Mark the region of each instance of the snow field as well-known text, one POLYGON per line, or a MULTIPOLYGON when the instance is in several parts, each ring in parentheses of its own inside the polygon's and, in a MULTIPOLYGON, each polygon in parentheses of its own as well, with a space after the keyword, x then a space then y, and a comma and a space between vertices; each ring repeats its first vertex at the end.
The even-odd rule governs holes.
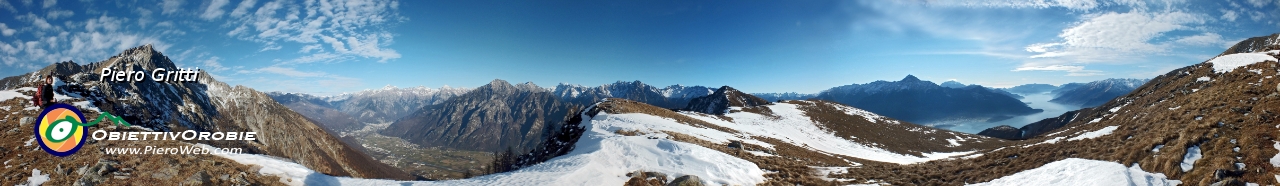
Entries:
POLYGON ((1017 173, 984 183, 972 184, 980 186, 989 185, 1013 185, 1072 186, 1084 185, 1103 186, 1122 186, 1137 185, 1160 186, 1169 185, 1169 186, 1181 184, 1179 180, 1169 180, 1163 173, 1151 173, 1144 171, 1136 164, 1127 168, 1121 164, 1113 162, 1072 158, 1056 161, 1037 168, 1017 173))
POLYGON ((1207 62, 1213 64, 1214 72, 1223 73, 1227 73, 1239 67, 1265 61, 1278 61, 1276 58, 1266 53, 1238 53, 1234 54, 1230 54, 1216 57, 1207 62))

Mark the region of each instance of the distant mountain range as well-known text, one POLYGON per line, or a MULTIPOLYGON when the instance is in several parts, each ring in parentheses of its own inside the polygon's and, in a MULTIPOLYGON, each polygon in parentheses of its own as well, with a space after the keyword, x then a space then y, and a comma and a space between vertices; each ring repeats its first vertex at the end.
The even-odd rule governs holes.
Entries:
POLYGON ((447 86, 437 89, 419 86, 418 87, 400 88, 389 85, 383 88, 323 97, 297 93, 272 92, 268 93, 275 100, 295 111, 316 119, 332 130, 339 131, 353 130, 362 128, 365 123, 390 123, 426 106, 440 103, 452 97, 468 92, 470 88, 455 88, 447 86))
POLYGON ((565 120, 572 116, 574 106, 548 91, 531 83, 525 83, 514 85, 502 80, 495 80, 488 84, 447 100, 442 103, 425 107, 394 123, 379 133, 384 135, 399 137, 414 143, 426 146, 440 146, 458 149, 494 152, 511 148, 523 152, 532 149, 551 131, 558 130, 565 120))
POLYGON ((1013 93, 1025 95, 1045 93, 1053 91, 1060 88, 1057 86, 1046 84, 1025 84, 1009 88, 1003 88, 999 89, 1002 90, 1013 93))
POLYGON ((1129 93, 1148 81, 1147 79, 1107 79, 1081 84, 1072 84, 1064 85, 1063 88, 1054 91, 1057 95, 1049 102, 1085 107, 1092 107, 1100 105, 1116 97, 1129 93))
POLYGON ((753 95, 760 98, 771 101, 786 100, 803 100, 812 98, 817 96, 817 94, 810 94, 791 92, 784 93, 750 93, 753 95))
POLYGON ((626 81, 620 81, 610 84, 606 84, 595 87, 588 87, 580 85, 561 83, 551 90, 556 95, 569 102, 583 105, 597 102, 605 98, 620 98, 642 102, 653 105, 666 108, 681 108, 687 105, 688 102, 694 98, 711 94, 715 89, 702 86, 693 86, 673 85, 661 88, 653 86, 637 81, 628 82, 626 81))
POLYGON ((909 74, 903 80, 892 82, 880 81, 864 84, 854 84, 837 87, 821 92, 815 99, 829 100, 856 107, 887 116, 914 123, 927 124, 936 124, 954 121, 980 121, 1043 112, 1038 109, 1032 109, 1018 99, 1000 91, 975 85, 961 88, 946 88, 928 81, 923 81, 909 74))

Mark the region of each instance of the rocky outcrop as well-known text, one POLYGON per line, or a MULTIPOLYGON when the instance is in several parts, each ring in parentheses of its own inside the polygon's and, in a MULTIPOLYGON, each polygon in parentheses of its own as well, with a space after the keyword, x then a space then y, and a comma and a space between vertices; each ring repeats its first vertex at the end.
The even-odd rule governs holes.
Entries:
POLYGON ((761 98, 748 94, 742 92, 728 86, 722 86, 710 95, 695 98, 683 109, 691 111, 700 112, 708 114, 718 115, 727 113, 730 107, 750 107, 770 104, 770 102, 761 98))

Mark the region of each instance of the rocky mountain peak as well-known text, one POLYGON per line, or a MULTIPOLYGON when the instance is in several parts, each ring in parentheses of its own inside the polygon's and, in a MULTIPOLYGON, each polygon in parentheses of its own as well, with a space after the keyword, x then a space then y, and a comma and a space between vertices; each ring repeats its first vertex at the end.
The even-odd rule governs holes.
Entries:
POLYGON ((917 82, 922 81, 916 77, 912 75, 907 75, 906 77, 899 81, 902 82, 917 82))
POLYGON ((688 110, 710 114, 726 114, 731 107, 750 107, 770 104, 769 101, 749 94, 744 93, 738 90, 728 86, 722 86, 710 95, 694 98, 685 109, 688 110))

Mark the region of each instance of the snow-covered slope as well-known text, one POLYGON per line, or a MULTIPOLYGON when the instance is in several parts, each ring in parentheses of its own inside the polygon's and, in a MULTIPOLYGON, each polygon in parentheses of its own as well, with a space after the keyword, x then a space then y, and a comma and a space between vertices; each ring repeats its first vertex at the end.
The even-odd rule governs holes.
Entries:
POLYGON ((797 101, 746 108, 732 107, 730 113, 720 116, 691 112, 676 112, 628 100, 610 99, 586 109, 595 112, 582 112, 583 124, 587 129, 570 153, 520 170, 460 180, 408 182, 386 180, 343 178, 317 174, 292 164, 254 155, 227 155, 223 156, 243 163, 281 168, 263 168, 261 173, 281 176, 283 181, 295 180, 289 184, 367 184, 376 185, 399 184, 424 185, 620 185, 628 181, 627 173, 638 171, 665 173, 671 179, 684 175, 695 175, 708 185, 752 185, 768 181, 770 175, 778 175, 776 166, 762 166, 760 159, 818 158, 791 155, 795 150, 839 158, 837 166, 857 166, 865 163, 880 162, 903 164, 915 163, 968 154, 977 146, 1000 141, 974 135, 931 129, 905 123, 858 109, 841 105, 830 108, 845 117, 876 124, 894 126, 887 128, 864 128, 868 130, 900 130, 923 134, 919 138, 933 138, 937 146, 949 146, 942 151, 914 154, 898 149, 886 149, 880 144, 866 142, 875 136, 862 136, 863 140, 855 140, 860 136, 841 136, 830 125, 816 121, 810 115, 819 114, 811 111, 819 102, 797 101), (725 144, 742 143, 738 150, 726 150, 725 144))
POLYGON ((1024 185, 1061 186, 1078 186, 1082 185, 1101 186, 1172 186, 1182 184, 1177 180, 1169 180, 1163 173, 1152 173, 1144 171, 1136 165, 1127 168, 1119 163, 1103 161, 1073 158, 1069 158, 1044 165, 1038 168, 1028 170, 987 182, 972 185, 976 186, 997 185, 1024 185))

